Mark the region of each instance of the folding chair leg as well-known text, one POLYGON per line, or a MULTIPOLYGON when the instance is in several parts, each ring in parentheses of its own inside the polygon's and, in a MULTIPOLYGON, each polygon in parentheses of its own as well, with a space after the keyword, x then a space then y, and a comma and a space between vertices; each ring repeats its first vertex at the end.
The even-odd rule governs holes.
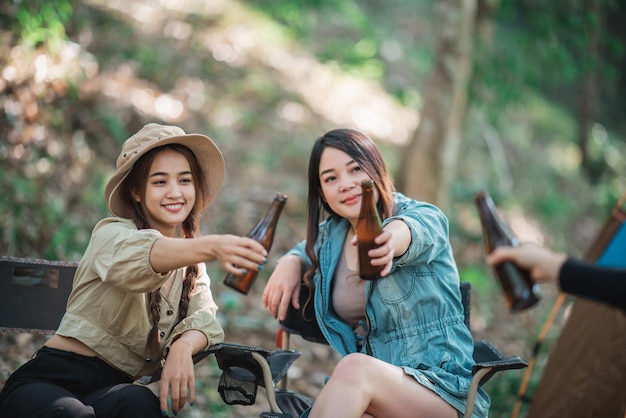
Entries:
POLYGON ((263 375, 264 384, 269 405, 272 412, 277 413, 282 413, 282 412, 278 405, 277 405, 272 374, 270 367, 268 363, 263 356, 255 352, 250 353, 252 356, 262 369, 263 375))
MULTIPOLYGON (((287 331, 281 328, 280 327, 277 334, 277 347, 283 350, 287 352, 290 348, 290 332, 287 331)), ((279 389, 287 390, 288 381, 287 381, 288 377, 286 373, 285 375, 278 384, 279 389)))
POLYGON ((471 382, 467 397, 466 411, 464 415, 465 418, 471 418, 473 412, 475 401, 476 396, 479 384, 483 377, 489 373, 493 368, 484 368, 477 371, 474 375, 471 382))

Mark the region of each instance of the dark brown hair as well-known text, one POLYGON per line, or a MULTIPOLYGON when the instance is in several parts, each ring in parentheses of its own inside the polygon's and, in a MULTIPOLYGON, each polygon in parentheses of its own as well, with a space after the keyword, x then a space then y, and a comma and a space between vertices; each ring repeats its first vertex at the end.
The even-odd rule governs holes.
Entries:
MULTIPOLYGON (((146 188, 150 169, 154 160, 159 153, 167 149, 180 153, 185 157, 190 166, 196 194, 196 204, 182 224, 181 229, 182 236, 186 238, 192 238, 196 236, 200 217, 199 210, 199 202, 202 202, 203 193, 207 190, 205 177, 194 153, 188 148, 179 144, 168 144, 149 151, 138 160, 120 186, 120 194, 127 205, 133 209, 133 220, 139 229, 153 229, 151 219, 144 205, 146 188), (138 203, 132 196, 137 194, 141 197, 138 203)), ((160 338, 158 326, 160 318, 160 307, 161 297, 160 288, 149 293, 149 315, 152 322, 152 326, 146 342, 146 350, 152 360, 160 357, 160 338)), ((179 303, 179 314, 178 321, 184 319, 187 315, 191 294, 194 288, 198 272, 196 264, 186 267, 181 299, 179 303)))
POLYGON ((393 180, 389 174, 380 150, 373 140, 363 133, 352 129, 337 129, 328 132, 315 141, 309 160, 308 177, 307 223, 306 244, 306 253, 312 264, 305 274, 304 279, 306 285, 311 288, 310 279, 313 273, 319 266, 319 261, 315 253, 314 248, 319 232, 319 223, 327 216, 338 216, 323 198, 321 188, 319 170, 322 153, 328 147, 332 147, 342 151, 349 155, 374 182, 379 194, 377 208, 382 220, 392 216, 394 206, 392 194, 395 190, 393 180))

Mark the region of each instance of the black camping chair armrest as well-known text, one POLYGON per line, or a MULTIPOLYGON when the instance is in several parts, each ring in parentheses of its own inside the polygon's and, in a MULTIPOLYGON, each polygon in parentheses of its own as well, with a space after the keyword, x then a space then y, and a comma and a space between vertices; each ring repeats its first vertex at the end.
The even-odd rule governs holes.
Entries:
POLYGON ((523 360, 518 356, 505 357, 493 344, 485 340, 475 341, 474 348, 474 360, 475 364, 472 368, 472 373, 475 377, 479 370, 489 369, 489 373, 486 373, 480 380, 479 385, 483 385, 485 383, 497 372, 504 370, 520 369, 528 366, 528 363, 523 360))
MULTIPOLYGON (((262 376, 262 372, 257 362, 251 361, 252 357, 251 353, 255 352, 262 356, 269 365, 270 353, 263 348, 229 343, 221 343, 210 346, 192 356, 194 364, 196 364, 210 355, 215 354, 219 366, 222 371, 226 368, 235 365, 245 369, 249 369, 249 373, 233 371, 233 373, 243 379, 250 380, 250 373, 256 376, 262 376)), ((144 376, 137 380, 137 383, 147 385, 160 380, 162 372, 162 367, 159 367, 152 375, 144 376)), ((258 380, 262 383, 262 377, 258 380)))
POLYGON ((472 373, 473 377, 468 391, 465 417, 471 417, 474 407, 476 395, 479 387, 488 381, 496 373, 500 371, 525 368, 529 365, 518 356, 505 357, 493 344, 485 340, 475 341, 474 348, 474 359, 475 363, 472 368, 472 373))
MULTIPOLYGON (((224 402, 230 405, 236 404, 251 405, 255 403, 257 385, 265 386, 268 403, 273 413, 282 413, 277 403, 270 362, 272 355, 263 348, 231 344, 221 344, 216 351, 216 357, 218 365, 223 371, 218 390, 224 402)), ((278 359, 275 354, 274 361, 279 364, 284 364, 284 367, 289 368, 288 361, 283 362, 283 358, 278 359)))
POLYGON ((264 383, 262 365, 263 361, 269 365, 270 354, 268 351, 259 347, 228 343, 222 343, 209 347, 208 351, 215 354, 219 368, 230 375, 234 379, 260 384, 264 383), (259 356, 253 356, 254 352, 259 356), (261 365, 258 361, 261 360, 261 365))
POLYGON ((277 384, 282 378, 286 376, 289 369, 294 362, 301 356, 301 352, 295 350, 289 349, 291 350, 273 350, 270 354, 270 358, 269 362, 272 375, 273 384, 277 384))
POLYGON ((479 370, 490 369, 490 373, 484 376, 480 381, 480 385, 482 385, 486 382, 497 372, 507 370, 521 369, 527 367, 528 363, 523 360, 518 356, 512 356, 505 359, 487 362, 477 363, 472 367, 472 374, 475 376, 479 370))
POLYGON ((209 348, 215 354, 218 365, 223 372, 218 386, 218 390, 224 402, 230 405, 236 404, 251 405, 255 403, 257 385, 265 387, 269 405, 273 412, 281 412, 277 404, 274 391, 274 383, 270 366, 270 354, 265 348, 235 344, 222 343, 209 348))

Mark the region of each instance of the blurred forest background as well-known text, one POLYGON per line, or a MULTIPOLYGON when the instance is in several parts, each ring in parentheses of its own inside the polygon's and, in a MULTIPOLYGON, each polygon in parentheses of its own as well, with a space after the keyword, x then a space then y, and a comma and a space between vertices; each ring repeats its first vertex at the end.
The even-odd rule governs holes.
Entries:
MULTIPOLYGON (((428 1, 400 0, 184 0, 4 0, 0 5, 0 255, 79 261, 96 221, 108 214, 102 196, 123 140, 150 121, 171 124, 212 137, 224 153, 227 165, 226 181, 203 226, 203 232, 246 234, 279 191, 289 196, 270 255, 273 262, 304 235, 306 170, 313 139, 335 127, 353 127, 368 133, 381 146, 401 192, 440 205, 450 218, 451 238, 462 279, 473 283, 472 334, 495 342, 505 354, 529 358, 537 335, 556 299, 555 288, 542 284, 543 300, 535 309, 514 316, 506 311, 499 288, 485 263, 479 221, 472 199, 477 190, 489 191, 505 219, 520 239, 534 241, 581 257, 620 196, 626 191, 625 141, 626 3, 613 0, 450 0, 428 1)), ((264 270, 247 298, 225 288, 221 281, 224 273, 216 262, 208 265, 228 342, 273 347, 276 324, 261 307, 260 295, 271 268, 264 270)), ((265 410, 263 389, 253 407, 231 407, 222 403, 216 390, 219 371, 211 359, 198 365, 198 403, 179 417, 253 417, 265 410)), ((314 397, 336 359, 327 348, 295 340, 304 357, 292 367, 291 386, 314 397)), ((0 335, 0 383, 40 346, 42 337, 0 335)), ((524 371, 499 374, 485 386, 492 398, 492 417, 509 417, 524 371)), ((538 358, 530 394, 566 315, 560 312, 538 358)))

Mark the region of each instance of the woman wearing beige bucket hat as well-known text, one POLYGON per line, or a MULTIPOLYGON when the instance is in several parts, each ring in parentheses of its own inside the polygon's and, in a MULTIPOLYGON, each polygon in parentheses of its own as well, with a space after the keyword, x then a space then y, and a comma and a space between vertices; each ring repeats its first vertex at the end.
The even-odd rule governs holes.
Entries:
POLYGON ((260 269, 266 261, 267 251, 251 238, 229 235, 196 236, 200 215, 220 189, 224 175, 224 161, 219 150, 209 137, 198 134, 187 134, 179 127, 149 124, 125 141, 117 162, 117 169, 104 189, 107 206, 114 216, 103 219, 94 228, 90 242, 78 267, 64 317, 55 335, 51 337, 32 359, 12 374, 0 394, 0 409, 2 416, 21 417, 159 417, 168 415, 168 399, 176 415, 188 401, 192 405, 195 398, 193 354, 209 346, 223 341, 223 331, 215 317, 217 307, 213 300, 204 262, 218 260, 225 270, 239 275, 246 269, 260 269), (132 383, 139 377, 152 374, 159 366, 163 367, 157 398, 149 388, 132 383))

